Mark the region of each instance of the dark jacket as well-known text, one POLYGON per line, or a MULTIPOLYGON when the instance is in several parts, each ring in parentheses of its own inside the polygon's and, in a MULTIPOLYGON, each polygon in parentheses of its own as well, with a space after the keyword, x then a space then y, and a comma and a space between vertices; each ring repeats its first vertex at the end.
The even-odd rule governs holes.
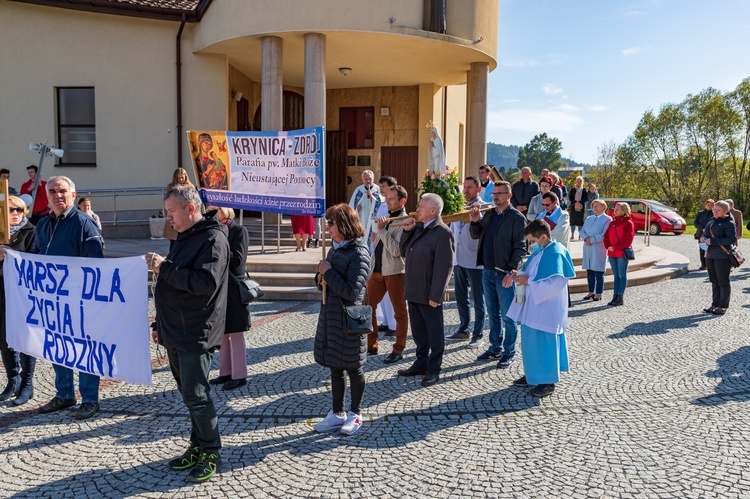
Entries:
POLYGON ((706 251, 706 258, 720 260, 725 260, 729 258, 725 251, 720 247, 723 246, 728 251, 731 245, 735 244, 737 240, 736 233, 736 227, 733 220, 730 216, 725 216, 717 219, 713 218, 709 221, 703 231, 702 236, 709 239, 709 245, 706 251))
MULTIPOLYGON (((520 268, 521 261, 526 253, 526 240, 523 233, 527 222, 526 218, 511 205, 494 234, 489 234, 494 242, 494 250, 495 266, 504 270, 515 270, 520 268)), ((477 253, 477 265, 484 265, 483 258, 483 246, 487 230, 493 217, 499 216, 496 210, 488 211, 478 222, 470 222, 470 233, 472 238, 480 240, 477 253)))
POLYGON ((166 347, 188 352, 200 353, 212 350, 221 344, 225 327, 229 254, 228 229, 217 220, 216 212, 209 212, 199 221, 186 231, 179 233, 171 247, 166 260, 161 264, 154 294, 157 317, 155 321, 160 343, 166 347))
POLYGON ((58 217, 53 213, 38 222, 35 233, 34 253, 49 255, 97 258, 103 258, 102 242, 100 233, 93 220, 75 207, 71 207, 67 212, 58 217))
POLYGON ((525 182, 521 179, 513 184, 511 202, 514 208, 520 205, 528 207, 533 197, 540 193, 540 188, 537 182, 533 180, 529 180, 529 182, 525 182))
POLYGON ((613 247, 614 251, 607 251, 608 256, 618 258, 624 258, 623 250, 631 247, 635 236, 635 227, 630 216, 618 216, 613 218, 605 232, 603 241, 605 248, 613 247))
POLYGON ((580 211, 575 211, 575 198, 578 188, 574 187, 570 189, 568 197, 569 201, 568 210, 570 214, 570 225, 573 226, 581 227, 585 221, 586 215, 586 203, 588 199, 588 192, 585 187, 581 187, 582 193, 580 204, 582 205, 580 211))
MULTIPOLYGON (((9 248, 19 252, 31 252, 34 246, 35 236, 35 226, 27 221, 25 225, 17 232, 12 236, 8 245, 9 248)), ((4 349, 8 347, 6 339, 6 320, 5 305, 4 276, 2 266, 4 262, 0 262, 0 346, 4 349)))
POLYGON ((404 300, 421 304, 427 304, 431 301, 442 303, 445 297, 445 293, 453 267, 454 237, 453 233, 448 226, 443 223, 440 216, 426 228, 420 221, 411 231, 403 231, 399 245, 401 254, 405 259, 404 300))
POLYGON ((694 236, 698 240, 702 235, 703 230, 712 219, 713 221, 713 214, 712 210, 708 210, 704 209, 697 214, 694 221, 694 225, 697 230, 694 236))
MULTIPOLYGON (((344 319, 344 305, 361 305, 365 295, 370 264, 369 252, 364 239, 360 238, 348 242, 344 247, 329 250, 326 259, 332 266, 324 275, 326 283, 326 303, 321 305, 314 343, 314 361, 325 367, 346 370, 356 370, 365 364, 367 349, 367 336, 345 335, 343 327, 344 319)), ((319 278, 316 273, 316 283, 319 278)))
POLYGON ((239 287, 241 280, 245 278, 246 263, 249 240, 247 229, 239 224, 236 220, 232 220, 227 226, 228 232, 228 239, 230 250, 229 271, 228 281, 227 310, 225 328, 225 333, 243 332, 249 329, 250 325, 248 307, 241 303, 239 287))

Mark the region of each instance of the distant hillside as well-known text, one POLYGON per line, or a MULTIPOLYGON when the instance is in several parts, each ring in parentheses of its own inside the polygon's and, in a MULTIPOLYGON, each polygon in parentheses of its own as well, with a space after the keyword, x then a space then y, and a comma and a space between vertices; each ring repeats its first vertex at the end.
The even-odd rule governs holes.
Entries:
MULTIPOLYGON (((518 158, 518 153, 520 146, 513 145, 509 146, 489 142, 487 145, 487 162, 496 166, 500 169, 509 170, 515 170, 518 158)), ((594 167, 589 164, 576 162, 570 159, 562 157, 561 161, 568 163, 570 168, 581 169, 589 169, 594 167)))

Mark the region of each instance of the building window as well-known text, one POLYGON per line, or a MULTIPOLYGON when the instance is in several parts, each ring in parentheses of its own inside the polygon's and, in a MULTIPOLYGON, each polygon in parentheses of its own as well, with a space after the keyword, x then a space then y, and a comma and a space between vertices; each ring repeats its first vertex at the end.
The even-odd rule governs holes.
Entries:
POLYGON ((340 108, 340 129, 347 131, 347 147, 350 149, 369 149, 374 148, 374 107, 355 107, 351 108, 340 108))
POLYGON ((95 94, 93 87, 57 87, 57 118, 58 146, 64 150, 64 156, 59 161, 59 166, 96 166, 95 94))

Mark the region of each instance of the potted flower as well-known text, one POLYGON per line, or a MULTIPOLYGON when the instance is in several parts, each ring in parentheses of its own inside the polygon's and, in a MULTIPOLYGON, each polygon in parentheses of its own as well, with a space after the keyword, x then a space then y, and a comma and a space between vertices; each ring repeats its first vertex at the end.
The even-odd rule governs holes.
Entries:
POLYGON ((417 198, 426 193, 434 193, 439 195, 444 201, 444 207, 442 213, 443 217, 461 212, 465 210, 466 202, 459 185, 459 180, 457 168, 455 167, 442 175, 439 171, 433 171, 425 170, 423 180, 417 191, 417 198))

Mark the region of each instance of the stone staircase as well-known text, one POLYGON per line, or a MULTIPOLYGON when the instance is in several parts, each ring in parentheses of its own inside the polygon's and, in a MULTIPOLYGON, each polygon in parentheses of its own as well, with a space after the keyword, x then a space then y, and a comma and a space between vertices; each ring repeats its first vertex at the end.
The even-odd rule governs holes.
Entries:
MULTIPOLYGON (((295 244, 289 220, 284 218, 281 225, 280 253, 276 253, 277 243, 277 231, 276 224, 266 224, 265 233, 265 252, 260 251, 261 231, 260 220, 245 220, 245 225, 250 233, 251 247, 247 261, 247 267, 252 277, 260 283, 265 293, 264 299, 273 300, 319 300, 320 296, 314 284, 314 276, 317 271, 317 263, 322 257, 322 249, 309 248, 304 252, 294 252, 295 244)), ((639 239, 633 244, 637 259, 629 263, 628 286, 644 285, 678 276, 686 272, 690 260, 683 255, 652 246, 646 246, 639 239)), ((587 292, 586 270, 581 269, 583 245, 582 241, 571 241, 570 249, 576 269, 576 277, 570 283, 571 293, 587 292)), ((612 289, 613 279, 608 265, 605 275, 605 289, 612 289)), ((448 291, 448 299, 453 299, 452 279, 448 291)))

